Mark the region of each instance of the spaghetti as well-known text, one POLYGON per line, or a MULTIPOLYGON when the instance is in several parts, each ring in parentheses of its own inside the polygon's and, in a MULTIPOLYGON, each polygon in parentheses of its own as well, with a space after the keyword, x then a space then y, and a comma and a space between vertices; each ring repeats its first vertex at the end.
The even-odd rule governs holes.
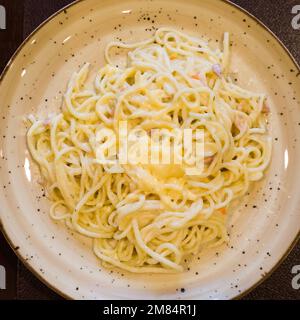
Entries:
MULTIPOLYGON (((202 40, 168 28, 159 28, 153 37, 145 41, 129 45, 117 42, 110 43, 105 52, 107 64, 97 72, 93 89, 86 86, 89 65, 85 64, 81 70, 73 75, 66 92, 62 111, 45 119, 30 116, 31 126, 27 135, 28 146, 32 156, 38 164, 46 185, 47 194, 52 203, 50 214, 54 220, 63 220, 71 228, 84 235, 93 239, 93 250, 105 265, 118 267, 131 272, 177 272, 183 270, 182 261, 185 255, 197 252, 203 248, 221 245, 228 240, 226 222, 230 203, 247 192, 250 182, 260 180, 271 159, 271 139, 267 131, 264 113, 268 112, 265 95, 248 91, 237 86, 226 75, 229 65, 229 36, 225 32, 222 49, 213 50, 202 40), (97 136, 102 128, 112 130, 118 137, 120 121, 127 121, 129 129, 142 129, 148 131, 154 129, 201 129, 204 133, 204 167, 200 175, 185 175, 186 165, 176 165, 118 164, 114 167, 97 162, 97 136), (110 55, 112 47, 128 49, 128 63, 125 67, 115 66, 110 55)), ((117 140, 107 148, 116 147, 117 140)))

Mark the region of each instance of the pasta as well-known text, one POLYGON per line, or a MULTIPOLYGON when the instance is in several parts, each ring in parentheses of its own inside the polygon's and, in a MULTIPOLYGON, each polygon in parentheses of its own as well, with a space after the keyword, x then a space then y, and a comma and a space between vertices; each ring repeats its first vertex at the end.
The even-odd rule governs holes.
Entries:
POLYGON ((205 41, 168 28, 159 28, 153 37, 145 41, 129 45, 117 42, 110 43, 105 50, 107 64, 97 72, 92 89, 87 84, 89 65, 85 64, 79 72, 75 72, 68 86, 61 111, 45 119, 29 116, 31 124, 27 134, 28 147, 33 158, 38 165, 46 187, 48 197, 51 201, 50 216, 55 220, 64 221, 67 226, 92 239, 94 252, 106 267, 115 266, 131 272, 141 273, 145 272, 158 273, 183 271, 183 257, 207 247, 218 246, 228 241, 226 225, 230 204, 247 192, 250 183, 261 179, 271 159, 271 139, 268 133, 264 114, 269 112, 265 95, 251 92, 236 85, 227 75, 229 67, 229 35, 225 32, 222 49, 212 50, 205 41), (149 134, 156 129, 164 130, 166 136, 172 131, 185 129, 200 130, 203 134, 203 166, 201 172, 195 175, 187 175, 188 163, 173 163, 161 164, 120 162, 120 154, 114 150, 120 148, 120 124, 125 121, 129 130, 135 130, 139 138, 139 130, 149 134), (111 53, 113 47, 128 50, 128 63, 124 67, 114 65, 111 53), (99 162, 99 147, 105 156, 110 155, 115 162, 99 162), (115 139, 107 139, 107 133, 115 133, 115 139))

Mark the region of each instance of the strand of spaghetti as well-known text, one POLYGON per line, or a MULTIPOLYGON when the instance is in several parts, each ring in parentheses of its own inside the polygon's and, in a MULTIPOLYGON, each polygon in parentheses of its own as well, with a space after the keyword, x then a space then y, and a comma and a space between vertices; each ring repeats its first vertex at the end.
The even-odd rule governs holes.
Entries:
POLYGON ((178 271, 182 271, 183 270, 182 266, 179 265, 163 257, 159 254, 150 249, 143 241, 141 237, 139 227, 136 219, 135 218, 132 222, 134 232, 137 242, 137 243, 139 246, 140 247, 153 258, 157 261, 161 262, 162 264, 174 269, 178 271))

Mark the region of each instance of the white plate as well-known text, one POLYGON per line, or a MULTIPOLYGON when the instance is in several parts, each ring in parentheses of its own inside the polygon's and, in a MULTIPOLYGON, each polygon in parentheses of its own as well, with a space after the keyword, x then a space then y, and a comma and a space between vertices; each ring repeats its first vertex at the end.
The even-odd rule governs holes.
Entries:
POLYGON ((2 76, 0 88, 1 113, 0 120, 0 157, 0 215, 3 229, 11 244, 32 271, 51 287, 64 296, 79 299, 148 299, 152 298, 161 299, 226 299, 236 297, 253 286, 280 261, 298 235, 300 227, 300 187, 299 183, 300 161, 300 133, 299 92, 300 84, 299 69, 287 52, 271 33, 254 19, 238 8, 228 3, 216 0, 172 0, 150 1, 87 0, 80 1, 57 14, 30 36, 16 54, 2 76), (272 110, 270 124, 274 145, 273 160, 265 179, 251 189, 250 195, 244 198, 234 212, 229 224, 230 246, 207 252, 190 264, 190 269, 180 275, 138 275, 103 269, 91 251, 89 241, 66 230, 65 226, 53 223, 48 214, 49 206, 37 181, 39 176, 35 165, 31 161, 25 142, 25 129, 22 120, 26 114, 38 112, 44 114, 59 108, 67 82, 74 70, 87 61, 92 63, 95 70, 104 64, 103 49, 109 41, 120 38, 126 42, 147 38, 153 31, 152 27, 167 26, 182 29, 189 33, 209 39, 214 46, 225 30, 232 34, 232 71, 240 84, 250 89, 267 92, 272 110))

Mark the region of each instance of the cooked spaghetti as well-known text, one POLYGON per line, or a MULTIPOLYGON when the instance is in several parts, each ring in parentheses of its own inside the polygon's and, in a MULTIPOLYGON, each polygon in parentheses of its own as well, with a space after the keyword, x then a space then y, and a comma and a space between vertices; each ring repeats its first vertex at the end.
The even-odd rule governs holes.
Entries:
POLYGON ((233 200, 244 195, 248 190, 250 182, 260 180, 271 159, 271 139, 267 131, 265 115, 268 111, 265 95, 248 91, 234 84, 228 76, 229 58, 229 36, 225 32, 222 49, 211 49, 205 41, 168 28, 159 28, 153 37, 145 41, 129 45, 117 42, 110 43, 105 52, 107 64, 97 72, 92 89, 87 84, 89 64, 85 64, 80 71, 74 74, 67 88, 61 112, 42 120, 30 115, 31 126, 27 135, 29 149, 33 158, 38 164, 45 183, 48 197, 52 202, 50 214, 54 220, 63 220, 71 228, 84 235, 93 239, 93 250, 105 266, 115 266, 131 272, 177 272, 183 270, 183 257, 191 253, 195 253, 204 248, 221 245, 228 240, 226 225, 229 207, 233 200), (109 142, 104 140, 98 141, 100 130, 107 129, 114 132, 118 138, 120 121, 126 121, 130 129, 140 129, 148 132, 154 129, 201 129, 204 134, 204 167, 199 175, 186 175, 187 164, 120 164, 116 153, 116 165, 101 164, 97 156, 97 147, 106 143, 106 149, 121 147, 116 139, 109 142), (127 66, 114 65, 111 53, 113 47, 127 49, 127 66))

